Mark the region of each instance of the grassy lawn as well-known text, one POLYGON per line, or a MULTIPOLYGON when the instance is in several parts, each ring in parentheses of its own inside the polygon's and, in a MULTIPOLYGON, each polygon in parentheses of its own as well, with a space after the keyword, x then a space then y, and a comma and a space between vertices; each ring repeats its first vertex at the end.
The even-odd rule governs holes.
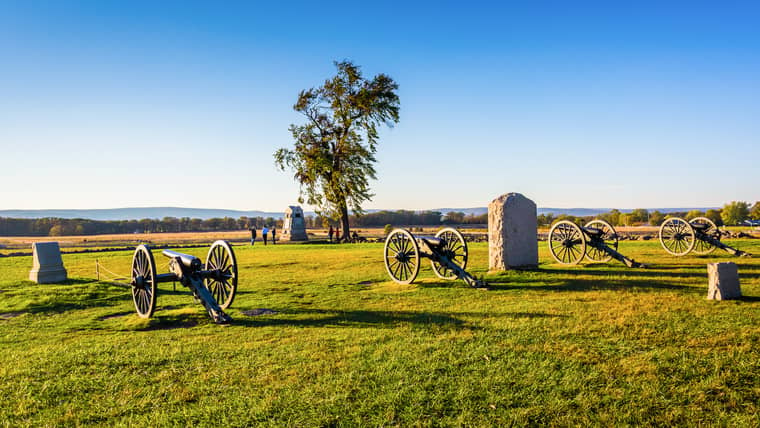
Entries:
MULTIPOLYGON (((620 251, 652 267, 646 270, 631 270, 618 263, 565 267, 551 262, 545 242, 540 243, 540 269, 487 275, 487 244, 471 244, 470 271, 492 283, 488 291, 467 288, 463 282, 439 280, 425 263, 416 282, 405 287, 390 282, 382 264, 382 244, 241 246, 235 248, 240 268, 239 292, 229 314, 236 320, 229 326, 214 325, 181 285, 160 284, 156 314, 149 321, 136 317, 128 287, 95 280, 95 259, 113 272, 127 273, 133 253, 127 251, 63 255, 71 281, 55 285, 37 285, 27 281, 31 257, 0 258, 0 395, 0 420, 4 426, 114 425, 317 426, 477 426, 541 424, 562 425, 760 425, 760 258, 738 259, 721 252, 705 257, 674 258, 665 254, 656 241, 622 241, 620 251), (738 301, 706 301, 706 262, 736 261, 745 298, 738 301), (248 317, 241 312, 261 307, 278 313, 248 317)), ((728 243, 760 255, 760 241, 740 240, 728 243)), ((167 272, 166 259, 157 252, 158 274, 167 272)), ((206 248, 182 250, 205 259, 206 248)))

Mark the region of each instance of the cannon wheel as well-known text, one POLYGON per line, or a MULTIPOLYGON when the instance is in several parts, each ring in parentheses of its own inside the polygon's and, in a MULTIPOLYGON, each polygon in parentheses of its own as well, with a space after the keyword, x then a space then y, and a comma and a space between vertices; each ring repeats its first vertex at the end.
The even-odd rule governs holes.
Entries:
MULTIPOLYGON (((605 245, 615 250, 618 248, 618 236, 613 226, 609 223, 600 219, 594 219, 583 226, 602 230, 603 233, 601 237, 605 245)), ((607 262, 611 260, 612 256, 602 250, 589 246, 586 255, 587 259, 594 262, 607 262)))
MULTIPOLYGON (((715 235, 716 239, 720 239, 720 234, 718 228, 714 222, 708 218, 704 217, 697 217, 688 222, 691 224, 707 224, 708 228, 704 230, 704 233, 710 235, 715 235)), ((703 241, 699 239, 696 239, 694 247, 693 252, 700 255, 705 255, 713 252, 716 248, 715 246, 707 242, 703 241)))
POLYGON ((131 274, 132 295, 136 310, 138 314, 141 318, 150 318, 155 310, 157 286, 155 261, 149 247, 141 244, 137 247, 133 256, 131 274))
POLYGON ((672 217, 664 221, 659 230, 659 240, 664 249, 670 254, 676 256, 682 256, 688 254, 694 247, 696 239, 695 232, 692 226, 686 221, 677 217, 672 217))
MULTIPOLYGON (((445 228, 436 233, 435 237, 444 240, 445 244, 442 249, 446 257, 464 270, 466 267, 468 259, 468 251, 467 244, 462 234, 457 230, 453 228, 445 228)), ((447 268, 432 260, 431 261, 432 267, 436 275, 443 279, 453 280, 457 278, 457 274, 452 270, 447 268)))
POLYGON ((420 252, 415 238, 407 229, 394 229, 388 236, 385 243, 384 254, 384 261, 386 269, 388 273, 394 281, 400 284, 411 284, 418 274, 420 266, 420 252))
POLYGON ((579 226, 567 220, 564 220, 557 223, 550 229, 549 236, 549 249, 554 259, 561 264, 578 264, 584 257, 587 245, 585 236, 579 226))
POLYGON ((205 279, 205 284, 221 309, 227 309, 233 302, 237 288, 238 278, 238 273, 236 259, 235 255, 229 243, 223 240, 218 240, 213 243, 208 253, 205 265, 205 270, 209 271, 216 270, 220 272, 220 276, 209 277, 205 279))

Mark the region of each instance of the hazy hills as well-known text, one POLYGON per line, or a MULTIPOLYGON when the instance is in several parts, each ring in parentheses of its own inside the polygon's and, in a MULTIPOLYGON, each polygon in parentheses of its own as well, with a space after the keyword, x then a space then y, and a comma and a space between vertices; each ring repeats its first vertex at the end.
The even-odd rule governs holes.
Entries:
MULTIPOLYGON (((31 210, 0 210, 0 217, 19 218, 40 218, 49 217, 73 219, 78 218, 97 220, 130 220, 134 219, 174 217, 180 218, 184 217, 206 219, 211 218, 268 217, 279 218, 283 217, 283 212, 248 211, 235 210, 173 207, 147 207, 141 208, 85 209, 53 209, 31 210)), ((565 214, 576 216, 591 216, 610 211, 610 208, 538 208, 538 214, 552 214, 556 215, 565 214)), ((436 208, 430 210, 445 213, 453 211, 477 215, 487 213, 487 207, 477 207, 473 208, 436 208)), ((715 207, 699 207, 695 208, 647 208, 650 212, 656 210, 664 213, 675 212, 684 212, 696 209, 702 211, 715 207)), ((632 209, 620 209, 621 212, 630 212, 632 209)), ((373 212, 382 211, 372 209, 367 212, 373 212)), ((305 215, 314 215, 310 211, 305 215)))

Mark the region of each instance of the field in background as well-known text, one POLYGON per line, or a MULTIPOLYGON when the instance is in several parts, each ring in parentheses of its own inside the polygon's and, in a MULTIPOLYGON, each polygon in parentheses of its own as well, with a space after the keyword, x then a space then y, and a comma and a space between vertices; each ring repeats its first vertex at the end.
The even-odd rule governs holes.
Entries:
MULTIPOLYGON (((669 258, 654 241, 623 241, 620 251, 652 266, 649 270, 631 270, 617 263, 565 267, 550 262, 545 243, 540 244, 541 267, 535 271, 487 274, 487 244, 472 243, 470 271, 492 283, 489 292, 467 288, 461 281, 440 281, 425 263, 418 281, 405 287, 389 281, 382 264, 382 244, 326 245, 234 246, 240 265, 240 289, 230 312, 235 321, 229 326, 215 326, 182 287, 161 283, 155 317, 147 321, 136 317, 128 287, 94 280, 95 259, 116 273, 128 272, 132 251, 63 255, 71 280, 58 285, 36 285, 27 281, 31 257, 0 257, 0 393, 5 397, 0 412, 2 425, 143 425, 396 426, 545 424, 552 425, 759 425, 760 408, 760 259, 734 259, 721 252, 709 257, 669 258), (745 299, 725 302, 706 301, 705 262, 737 261, 745 299), (250 317, 243 312, 266 308, 276 313, 250 317)), ((729 243, 760 255, 760 241, 738 240, 729 243)), ((166 259, 156 252, 159 273, 166 272, 166 259)), ((190 248, 185 251, 205 258, 206 248, 190 248)))
MULTIPOLYGON (((8 254, 23 251, 30 252, 32 243, 38 242, 57 241, 64 251, 78 249, 90 248, 97 249, 113 247, 135 246, 142 243, 158 245, 174 244, 180 246, 186 245, 209 244, 218 239, 223 239, 235 243, 250 243, 250 231, 223 231, 221 232, 198 232, 164 233, 116 234, 100 235, 24 237, 0 237, 0 254, 8 254)), ((354 228, 361 237, 375 239, 380 239, 385 237, 383 228, 354 228)), ((311 240, 315 241, 328 240, 328 229, 308 229, 307 232, 311 240)), ((441 227, 412 228, 422 233, 435 234, 441 227)), ((461 229, 467 233, 485 233, 487 229, 461 229)), ((257 242, 262 242, 260 229, 257 235, 257 242)), ((278 240, 282 237, 278 235, 278 240)))
MULTIPOLYGON (((4 237, 0 235, 0 253, 3 248, 7 250, 29 249, 33 242, 58 241, 61 247, 95 247, 133 245, 143 243, 166 244, 187 244, 210 243, 218 239, 223 239, 239 243, 250 242, 250 232, 246 230, 240 231, 200 232, 120 234, 68 236, 4 237)), ((641 235, 645 234, 656 236, 659 228, 650 226, 641 226, 629 227, 622 226, 616 227, 617 231, 624 234, 641 235)), ((376 239, 385 237, 384 228, 374 228, 363 227, 354 229, 361 237, 376 239)), ((485 236, 488 228, 484 225, 455 226, 464 233, 468 234, 485 236)), ((733 233, 743 232, 760 238, 760 231, 746 226, 720 227, 733 233)), ((308 229, 307 232, 311 240, 328 240, 328 229, 308 229)), ((445 226, 421 227, 413 226, 409 227, 413 232, 432 235, 445 226)), ((549 227, 539 227, 538 234, 545 234, 549 232, 549 227)), ((261 241, 261 233, 259 229, 257 241, 261 241)))

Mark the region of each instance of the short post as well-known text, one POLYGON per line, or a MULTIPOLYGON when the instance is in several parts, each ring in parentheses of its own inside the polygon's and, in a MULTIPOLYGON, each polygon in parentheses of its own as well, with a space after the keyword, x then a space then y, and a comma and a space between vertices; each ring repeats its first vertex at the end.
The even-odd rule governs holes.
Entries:
POLYGON ((100 281, 99 268, 99 262, 97 258, 96 261, 96 277, 97 281, 100 281))
POLYGON ((736 299, 742 297, 738 274, 738 268, 736 264, 732 262, 723 262, 719 263, 711 263, 707 264, 708 278, 708 289, 707 300, 725 300, 736 299))

